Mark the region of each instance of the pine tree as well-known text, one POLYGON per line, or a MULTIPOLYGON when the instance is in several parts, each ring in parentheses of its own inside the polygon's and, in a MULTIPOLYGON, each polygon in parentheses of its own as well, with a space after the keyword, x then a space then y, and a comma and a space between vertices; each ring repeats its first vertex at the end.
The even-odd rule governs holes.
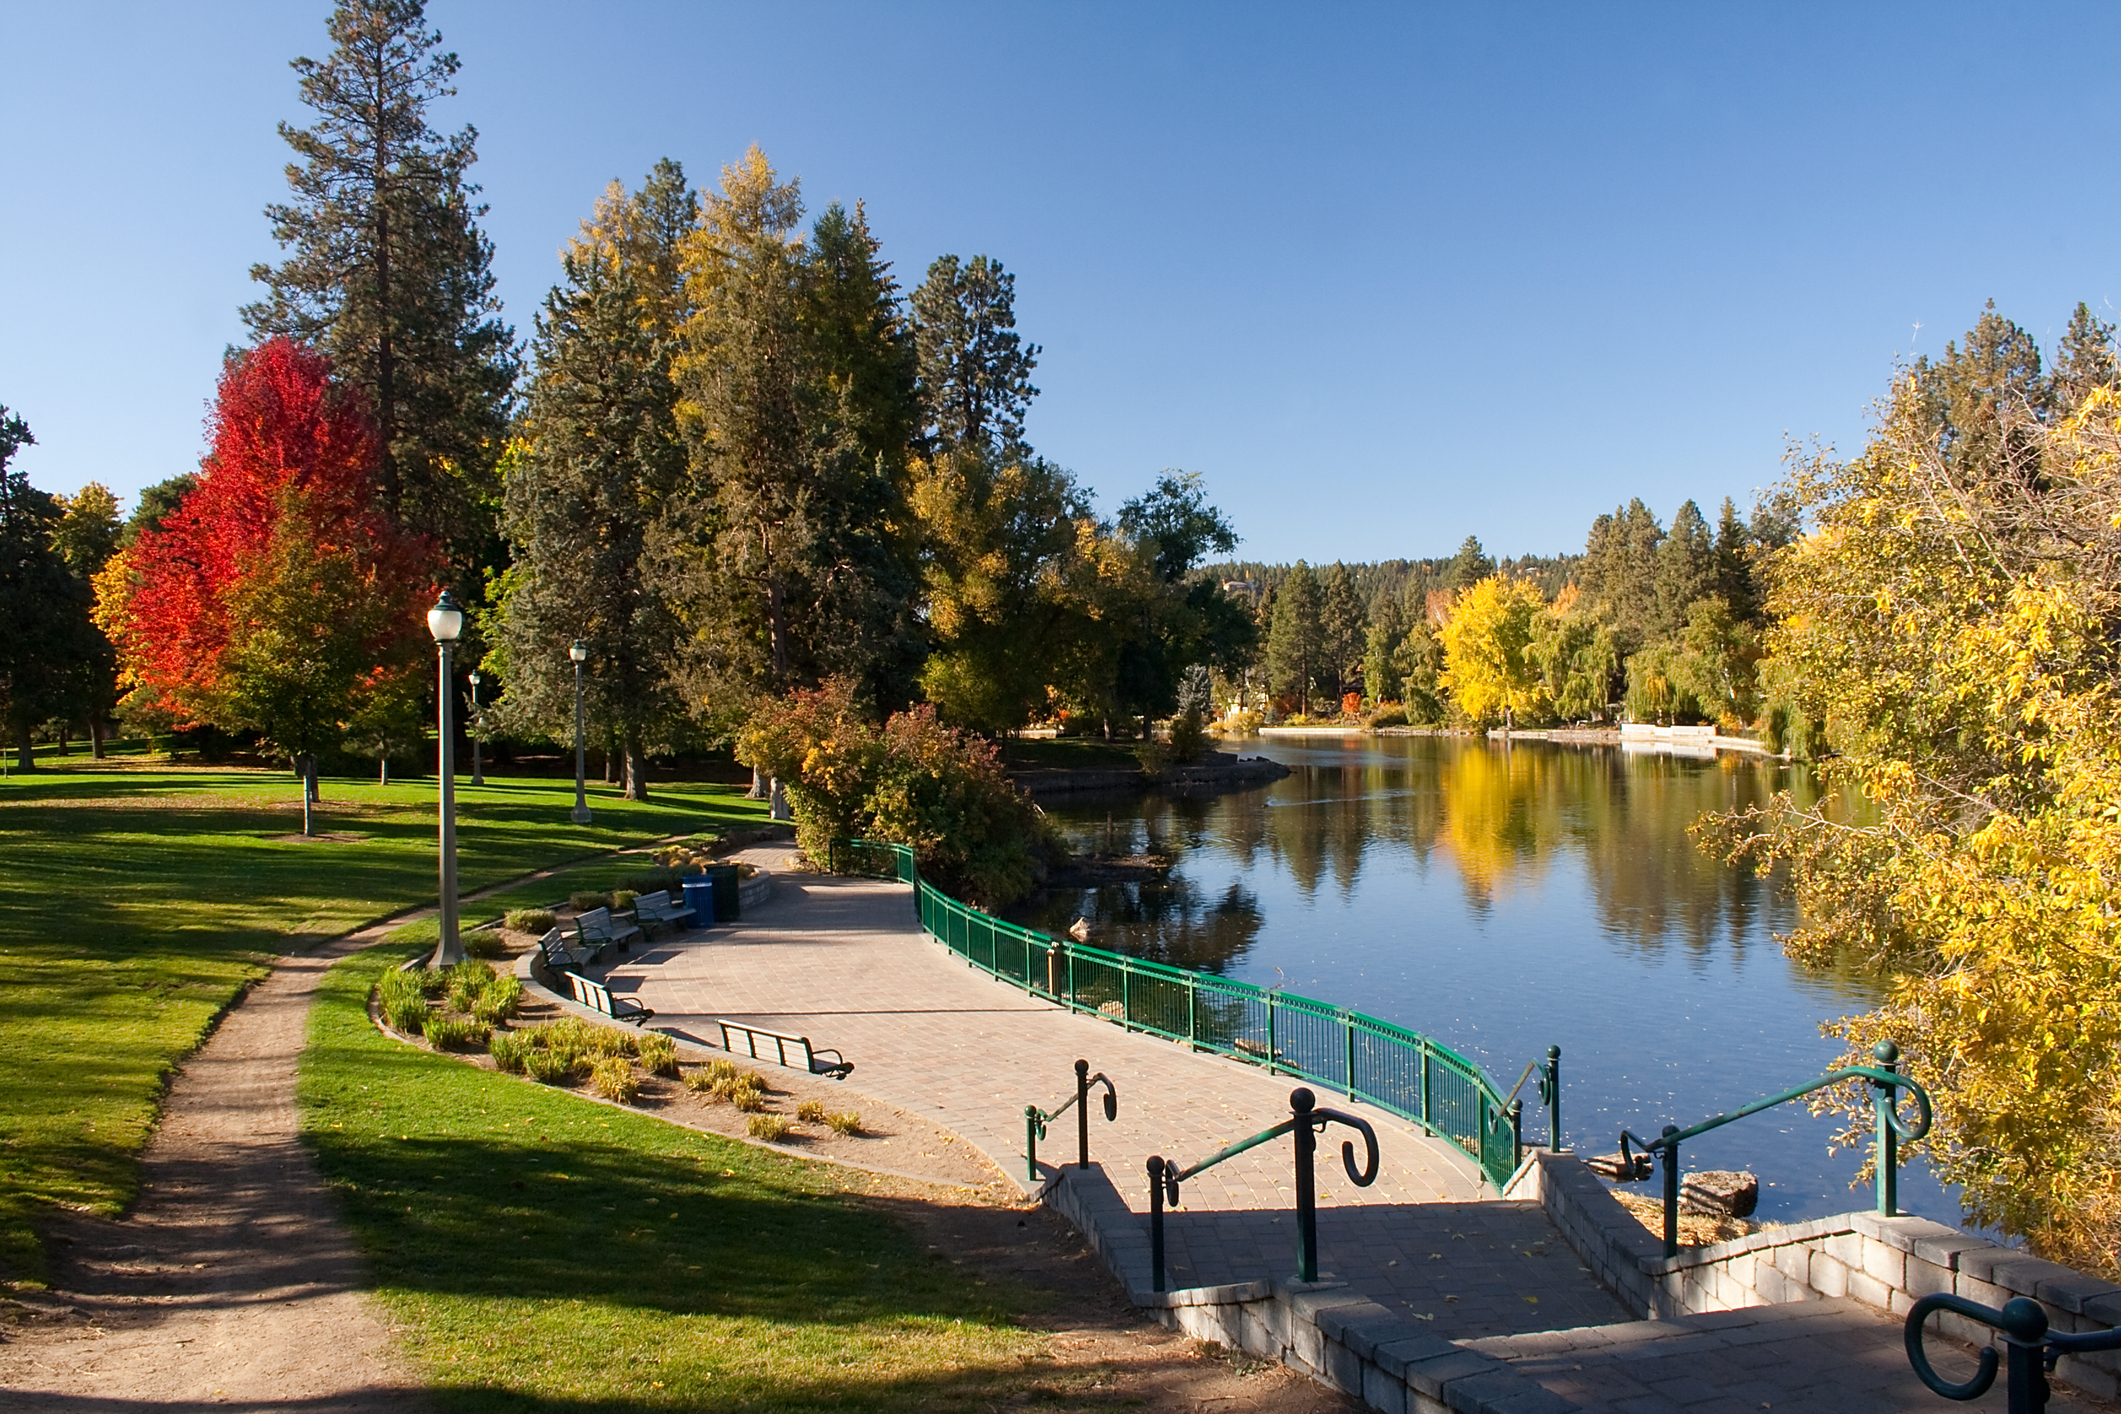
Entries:
POLYGON ((1718 576, 1717 555, 1708 527, 1692 499, 1682 504, 1664 541, 1657 547, 1654 580, 1655 613, 1652 621, 1654 638, 1674 637, 1687 622, 1689 606, 1697 599, 1715 592, 1718 576))
POLYGON ((2121 360, 2116 360, 2115 325, 2095 318, 2085 303, 2079 301, 2057 349, 2051 380, 2056 411, 2065 414, 2073 413, 2094 388, 2112 386, 2121 375, 2121 360))
POLYGON ((491 270, 492 246, 476 225, 484 210, 466 176, 475 159, 475 129, 444 136, 428 126, 428 106, 454 93, 457 56, 440 50, 440 34, 426 27, 423 0, 341 0, 326 26, 334 46, 329 58, 294 60, 303 100, 317 115, 314 127, 279 126, 300 161, 286 168, 293 199, 266 208, 286 260, 251 272, 271 293, 242 312, 256 336, 286 335, 320 348, 373 405, 380 436, 376 491, 385 509, 404 527, 444 544, 462 582, 476 588, 475 569, 495 557, 490 493, 518 369, 513 331, 500 319, 491 270))
POLYGON ((1336 702, 1351 690, 1361 671, 1363 655, 1366 647, 1367 618, 1362 604, 1355 594, 1352 580, 1344 563, 1336 561, 1324 574, 1321 594, 1320 617, 1323 678, 1331 683, 1336 702))
POLYGON ((0 717, 16 749, 19 770, 36 770, 31 734, 45 719, 71 711, 80 701, 80 681, 74 666, 98 637, 89 618, 89 593, 86 583, 73 573, 53 540, 64 516, 55 498, 31 486, 24 473, 12 465, 16 452, 35 441, 26 422, 0 405, 0 623, 7 625, 0 637, 0 717))
POLYGON ((1754 576, 1754 546, 1745 522, 1740 518, 1732 500, 1727 496, 1722 503, 1714 541, 1715 573, 1715 594, 1722 599, 1740 623, 1758 624, 1761 617, 1760 595, 1754 576))
POLYGON ((1272 692, 1296 699, 1299 712, 1309 715, 1311 692, 1323 662, 1320 592, 1316 578, 1306 562, 1299 560, 1286 576, 1275 595, 1267 643, 1268 673, 1272 692))
POLYGON ((1461 592, 1495 573, 1495 561, 1487 554, 1476 536, 1468 535, 1450 562, 1444 576, 1444 587, 1454 592, 1461 592))
POLYGON ((501 614, 502 723, 563 740, 571 728, 575 679, 567 648, 579 639, 590 652, 584 682, 596 723, 619 742, 626 798, 647 799, 646 756, 651 745, 667 743, 684 710, 674 675, 680 620, 653 583, 649 550, 666 506, 683 481, 688 458, 676 421, 669 318, 673 307, 674 239, 652 221, 659 205, 683 207, 682 172, 667 163, 637 197, 605 202, 562 258, 563 281, 548 294, 535 336, 537 374, 530 388, 521 448, 504 475, 503 525, 516 553, 501 614))
POLYGON ((1025 411, 1039 391, 1028 381, 1041 351, 1038 345, 1024 344, 1015 330, 1012 275, 984 254, 962 263, 955 254, 937 258, 911 300, 923 400, 933 441, 939 449, 970 447, 994 451, 1006 459, 1021 459, 1030 453, 1023 439, 1025 411))

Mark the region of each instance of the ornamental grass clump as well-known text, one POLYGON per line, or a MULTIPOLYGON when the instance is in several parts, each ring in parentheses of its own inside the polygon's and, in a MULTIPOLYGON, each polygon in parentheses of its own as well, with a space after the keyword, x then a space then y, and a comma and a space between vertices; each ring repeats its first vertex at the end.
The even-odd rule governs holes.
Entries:
POLYGON ((796 1110, 796 1119, 809 1123, 824 1123, 826 1118, 826 1113, 822 1102, 814 1100, 800 1102, 796 1110))
POLYGON ((543 1049, 526 1047, 522 1056, 524 1072, 532 1079, 544 1084, 561 1084, 575 1077, 576 1071, 573 1057, 543 1049))
POLYGON ((430 1014, 425 988, 426 980, 424 973, 392 968, 380 977, 377 989, 380 1008, 390 1028, 407 1035, 420 1035, 430 1014))
POLYGON ((861 1115, 857 1112, 836 1112, 825 1115, 825 1123, 836 1133, 842 1136, 854 1136, 862 1133, 861 1115))
POLYGON ((636 1053, 643 1069, 650 1074, 674 1078, 678 1076, 680 1069, 675 1042, 668 1036, 650 1033, 638 1036, 636 1040, 636 1053))
POLYGON ((740 1084, 731 1088, 726 1095, 732 1106, 741 1112, 756 1113, 764 1111, 766 1106, 763 1090, 752 1077, 753 1083, 740 1084))
POLYGON ((608 906, 615 911, 623 911, 631 909, 638 895, 636 891, 628 889, 616 889, 610 893, 608 906))
POLYGON ((521 982, 512 973, 496 977, 473 1003, 471 1013, 475 1019, 491 1025, 513 1017, 520 1008, 522 993, 521 982))
POLYGON ((525 1068, 525 1058, 532 1048, 522 1032, 504 1031, 494 1031, 489 1042, 489 1053, 498 1069, 510 1073, 522 1073, 525 1068))
POLYGON ((789 1133, 789 1124, 785 1117, 776 1114, 754 1113, 749 1118, 746 1126, 747 1132, 752 1138, 773 1143, 782 1139, 789 1133))
POLYGON ((507 912, 503 919, 504 926, 512 931, 534 934, 544 934, 556 925, 556 916, 550 909, 518 909, 507 912))
POLYGON ((494 1031, 491 1025, 470 1017, 430 1014, 423 1025, 426 1037, 437 1049, 458 1050, 487 1047, 494 1031))
POLYGON ((496 978, 494 970, 484 962, 467 958, 450 968, 446 974, 446 999, 450 1010, 469 1013, 478 998, 496 978))
POLYGON ((623 1104, 630 1104, 638 1097, 639 1083, 630 1060, 626 1056, 612 1055, 596 1061, 590 1070, 591 1085, 599 1095, 623 1104))

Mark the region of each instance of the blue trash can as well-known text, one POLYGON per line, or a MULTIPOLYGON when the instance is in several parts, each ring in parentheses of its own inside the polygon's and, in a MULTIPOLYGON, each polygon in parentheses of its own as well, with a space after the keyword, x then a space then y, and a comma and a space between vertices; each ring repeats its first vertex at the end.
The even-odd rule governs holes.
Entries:
POLYGON ((716 914, 715 881, 707 875, 685 876, 681 881, 685 906, 691 910, 694 926, 702 928, 710 927, 714 923, 716 914))

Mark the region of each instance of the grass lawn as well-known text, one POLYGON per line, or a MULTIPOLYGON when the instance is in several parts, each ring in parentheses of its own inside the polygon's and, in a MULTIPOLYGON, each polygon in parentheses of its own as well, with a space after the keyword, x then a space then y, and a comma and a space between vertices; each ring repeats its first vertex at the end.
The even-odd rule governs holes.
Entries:
MULTIPOLYGON (((51 1203, 115 1213, 129 1203, 164 1078, 224 1009, 277 955, 393 912, 435 901, 434 782, 390 786, 326 779, 320 839, 300 840, 299 790, 287 773, 221 768, 151 769, 136 763, 60 758, 51 769, 0 783, 0 1107, 0 1276, 36 1279, 44 1270, 35 1224, 51 1203)), ((763 807, 729 785, 660 785, 651 803, 629 803, 600 790, 590 826, 570 824, 571 780, 489 778, 483 789, 459 785, 459 874, 467 892, 552 865, 660 837, 761 818, 763 807)))
POLYGON ((1040 1308, 1039 1292, 969 1280, 890 1217, 858 1173, 794 1160, 483 1070, 390 1040, 373 1029, 363 1008, 374 977, 408 950, 386 945, 348 958, 327 975, 311 1018, 300 1088, 306 1135, 343 1204, 403 1342, 448 1409, 518 1411, 696 1409, 988 1409, 1041 1351, 1042 1339, 1013 1320, 1040 1308))

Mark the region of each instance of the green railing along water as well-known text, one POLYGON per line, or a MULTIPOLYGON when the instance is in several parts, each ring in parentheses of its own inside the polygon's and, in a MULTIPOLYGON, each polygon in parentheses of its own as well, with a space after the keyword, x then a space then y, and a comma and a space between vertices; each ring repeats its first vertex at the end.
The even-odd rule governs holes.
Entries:
MULTIPOLYGON (((896 878, 913 886, 917 913, 924 930, 967 962, 1034 995, 1123 1026, 1306 1080, 1395 1114, 1449 1141, 1473 1159, 1488 1182, 1500 1190, 1523 1158, 1521 1104, 1469 1059, 1417 1032, 1317 1000, 1059 939, 994 917, 948 896, 920 877, 912 848, 884 841, 835 841, 830 864, 834 871, 896 878)), ((1538 1067, 1551 1147, 1560 1147, 1559 1051, 1551 1048, 1538 1067)))

